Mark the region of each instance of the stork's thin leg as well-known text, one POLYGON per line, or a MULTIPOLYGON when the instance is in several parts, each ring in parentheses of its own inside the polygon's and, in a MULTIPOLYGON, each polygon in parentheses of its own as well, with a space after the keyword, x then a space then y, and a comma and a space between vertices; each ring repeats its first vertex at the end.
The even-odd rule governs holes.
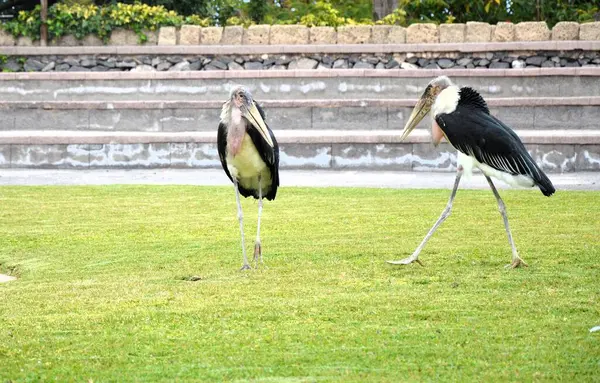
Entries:
POLYGON ((493 193, 496 198, 498 205, 499 210, 504 222, 505 229, 512 249, 512 263, 506 266, 508 268, 514 268, 522 266, 527 266, 527 264, 519 257, 511 232, 508 221, 506 209, 505 205, 493 183, 490 177, 486 176, 486 178, 493 193))
POLYGON ((254 259, 255 267, 258 267, 258 262, 263 263, 261 244, 260 237, 260 227, 261 215, 263 206, 262 195, 262 187, 261 178, 259 175, 259 186, 258 190, 259 194, 258 203, 258 216, 257 231, 254 252, 254 259))
POLYGON ((420 253, 430 238, 434 233, 439 226, 444 222, 451 213, 452 206, 459 184, 463 171, 462 166, 459 166, 455 181, 454 186, 452 191, 448 202, 445 208, 436 222, 424 238, 420 244, 411 256, 404 259, 393 261, 387 261, 387 263, 398 265, 404 265, 416 262, 423 266, 421 262, 418 258, 420 253))
POLYGON ((245 245, 244 237, 243 220, 243 214, 241 204, 239 191, 237 182, 234 178, 234 187, 236 192, 236 196, 238 211, 238 218, 240 227, 241 237, 241 242, 243 257, 243 265, 241 269, 242 270, 252 269, 248 262, 245 245))

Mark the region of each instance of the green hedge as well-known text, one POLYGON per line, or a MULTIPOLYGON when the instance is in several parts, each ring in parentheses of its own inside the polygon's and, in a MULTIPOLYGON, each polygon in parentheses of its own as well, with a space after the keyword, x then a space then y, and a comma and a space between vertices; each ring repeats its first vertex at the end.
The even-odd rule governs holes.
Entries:
MULTIPOLYGON (((213 22, 223 25, 234 15, 233 21, 244 24, 256 23, 275 24, 315 24, 332 26, 353 23, 373 23, 373 4, 383 0, 142 0, 147 4, 163 5, 169 9, 177 10, 180 14, 195 13, 212 18, 213 22)), ((394 21, 404 26, 417 22, 432 22, 436 23, 478 21, 494 24, 501 21, 510 21, 514 23, 525 21, 546 21, 550 27, 560 21, 568 21, 585 22, 600 18, 600 2, 596 0, 413 0, 398 0, 398 9, 394 21)), ((96 0, 96 4, 110 2, 110 0, 96 0)), ((140 0, 119 0, 125 2, 134 2, 140 0)))
MULTIPOLYGON (((110 36, 113 29, 118 28, 130 29, 136 32, 141 43, 147 40, 144 30, 154 31, 163 26, 179 26, 183 24, 188 24, 206 26, 210 25, 210 19, 206 19, 196 15, 188 16, 182 16, 161 6, 151 6, 139 3, 133 4, 118 3, 101 7, 94 5, 69 5, 58 3, 48 9, 48 31, 50 40, 69 34, 81 39, 89 34, 95 35, 106 41, 110 36)), ((36 6, 31 12, 21 11, 16 18, 4 24, 4 29, 16 36, 26 36, 35 40, 40 38, 40 7, 36 6)))
POLYGON ((579 0, 455 0, 450 1, 438 0, 399 0, 399 7, 405 12, 405 22, 409 23, 420 22, 429 22, 444 23, 449 22, 464 23, 468 21, 480 21, 495 24, 501 21, 509 21, 515 23, 526 21, 546 21, 550 28, 558 22, 563 21, 588 22, 600 17, 600 5, 599 1, 579 0))

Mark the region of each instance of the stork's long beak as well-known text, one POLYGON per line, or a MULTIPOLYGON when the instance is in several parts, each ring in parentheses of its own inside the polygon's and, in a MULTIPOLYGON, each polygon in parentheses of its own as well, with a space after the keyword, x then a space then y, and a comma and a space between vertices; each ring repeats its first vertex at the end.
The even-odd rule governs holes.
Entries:
POLYGON ((400 141, 403 141, 418 124, 429 112, 431 108, 431 104, 427 97, 422 97, 417 103, 412 112, 404 128, 400 141))
POLYGON ((244 117, 256 128, 267 143, 272 147, 274 147, 274 145, 267 127, 259 111, 258 110, 254 101, 252 103, 248 108, 242 108, 242 112, 244 117))

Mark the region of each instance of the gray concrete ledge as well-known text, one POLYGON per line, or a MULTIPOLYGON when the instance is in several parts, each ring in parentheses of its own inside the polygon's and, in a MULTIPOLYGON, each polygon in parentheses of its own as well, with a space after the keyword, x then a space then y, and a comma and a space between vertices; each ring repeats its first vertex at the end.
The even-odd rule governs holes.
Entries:
POLYGON ((281 78, 346 78, 350 77, 379 78, 430 78, 442 75, 453 77, 523 77, 556 76, 600 76, 600 67, 575 67, 573 68, 535 68, 513 69, 419 69, 415 70, 393 69, 380 70, 376 69, 339 69, 317 70, 230 70, 163 72, 30 72, 0 73, 0 81, 70 80, 74 81, 91 80, 192 80, 215 79, 223 80, 232 79, 281 78))
POLYGON ((600 50, 600 41, 538 41, 467 43, 400 44, 352 44, 300 45, 185 45, 163 46, 93 46, 59 47, 0 46, 0 55, 89 55, 106 54, 126 55, 151 54, 174 55, 180 54, 187 55, 249 55, 272 54, 294 54, 369 53, 395 53, 446 52, 482 52, 505 51, 563 51, 582 50, 586 51, 600 50))
MULTIPOLYGON (((84 169, 107 168, 112 169, 157 168, 220 168, 215 131, 210 132, 152 133, 148 134, 103 132, 99 134, 87 132, 73 135, 68 132, 43 132, 19 136, 12 131, 0 138, 0 168, 65 168, 84 169)), ((293 130, 276 132, 280 145, 280 165, 282 170, 295 169, 373 170, 430 171, 456 171, 456 150, 446 142, 434 147, 426 130, 419 130, 405 142, 399 143, 400 132, 362 131, 341 134, 337 131, 318 130, 311 132, 293 130)), ((534 132, 520 131, 521 136, 527 144, 527 149, 541 168, 550 173, 556 173, 600 170, 600 145, 599 134, 594 131, 566 135, 564 131, 541 134, 534 132)))
MULTIPOLYGON (((206 100, 184 101, 166 101, 150 100, 148 101, 0 101, 0 109, 31 109, 54 110, 118 110, 122 109, 139 110, 186 109, 210 109, 221 108, 223 102, 206 100)), ((307 100, 260 100, 260 104, 267 108, 300 108, 304 107, 325 108, 354 107, 413 107, 418 99, 309 99, 307 100)), ((518 107, 541 106, 600 106, 600 96, 585 96, 583 97, 530 97, 490 98, 486 101, 489 106, 508 107, 513 106, 518 107)))
MULTIPOLYGON (((0 144, 47 145, 92 144, 114 144, 189 143, 216 143, 216 131, 175 132, 134 132, 80 131, 13 131, 0 131, 0 144)), ((401 130, 359 130, 347 131, 333 130, 279 130, 275 132, 277 140, 280 144, 335 144, 339 143, 356 144, 373 144, 400 143, 401 130)), ((595 145, 600 144, 600 130, 517 130, 516 132, 525 144, 584 145, 595 145)), ((416 129, 403 143, 430 143, 431 137, 428 130, 416 129)))
MULTIPOLYGON (((109 170, 99 169, 94 170, 2 169, 0 173, 0 186, 77 185, 103 185, 122 184, 145 185, 186 185, 209 186, 230 186, 230 182, 221 169, 141 169, 129 170, 113 169, 109 170)), ((352 187, 414 189, 451 189, 456 175, 450 172, 431 172, 377 171, 286 170, 280 173, 282 193, 286 187, 352 187)), ((550 177, 558 192, 562 190, 600 190, 600 172, 575 172, 577 173, 553 174, 550 177)), ((461 189, 489 189, 487 182, 483 176, 475 174, 471 179, 463 179, 460 185, 461 189)), ((510 188, 501 182, 496 182, 497 187, 503 189, 510 188)), ((440 207, 445 202, 440 201, 440 207)))

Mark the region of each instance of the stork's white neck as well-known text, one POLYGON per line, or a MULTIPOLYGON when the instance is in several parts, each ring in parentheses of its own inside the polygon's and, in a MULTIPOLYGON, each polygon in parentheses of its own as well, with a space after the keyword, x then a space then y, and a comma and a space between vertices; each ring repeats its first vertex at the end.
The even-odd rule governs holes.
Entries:
POLYGON ((435 101, 432 107, 432 112, 431 114, 434 120, 437 115, 444 113, 449 113, 453 112, 456 108, 460 97, 460 89, 458 86, 452 85, 445 89, 440 92, 435 101))
POLYGON ((233 125, 237 126, 242 125, 242 114, 240 109, 238 108, 232 108, 230 116, 231 121, 229 122, 233 125))
POLYGON ((240 151, 246 131, 246 124, 243 118, 241 110, 235 107, 230 109, 229 117, 229 121, 225 121, 228 126, 227 135, 228 148, 232 155, 236 155, 240 151))

